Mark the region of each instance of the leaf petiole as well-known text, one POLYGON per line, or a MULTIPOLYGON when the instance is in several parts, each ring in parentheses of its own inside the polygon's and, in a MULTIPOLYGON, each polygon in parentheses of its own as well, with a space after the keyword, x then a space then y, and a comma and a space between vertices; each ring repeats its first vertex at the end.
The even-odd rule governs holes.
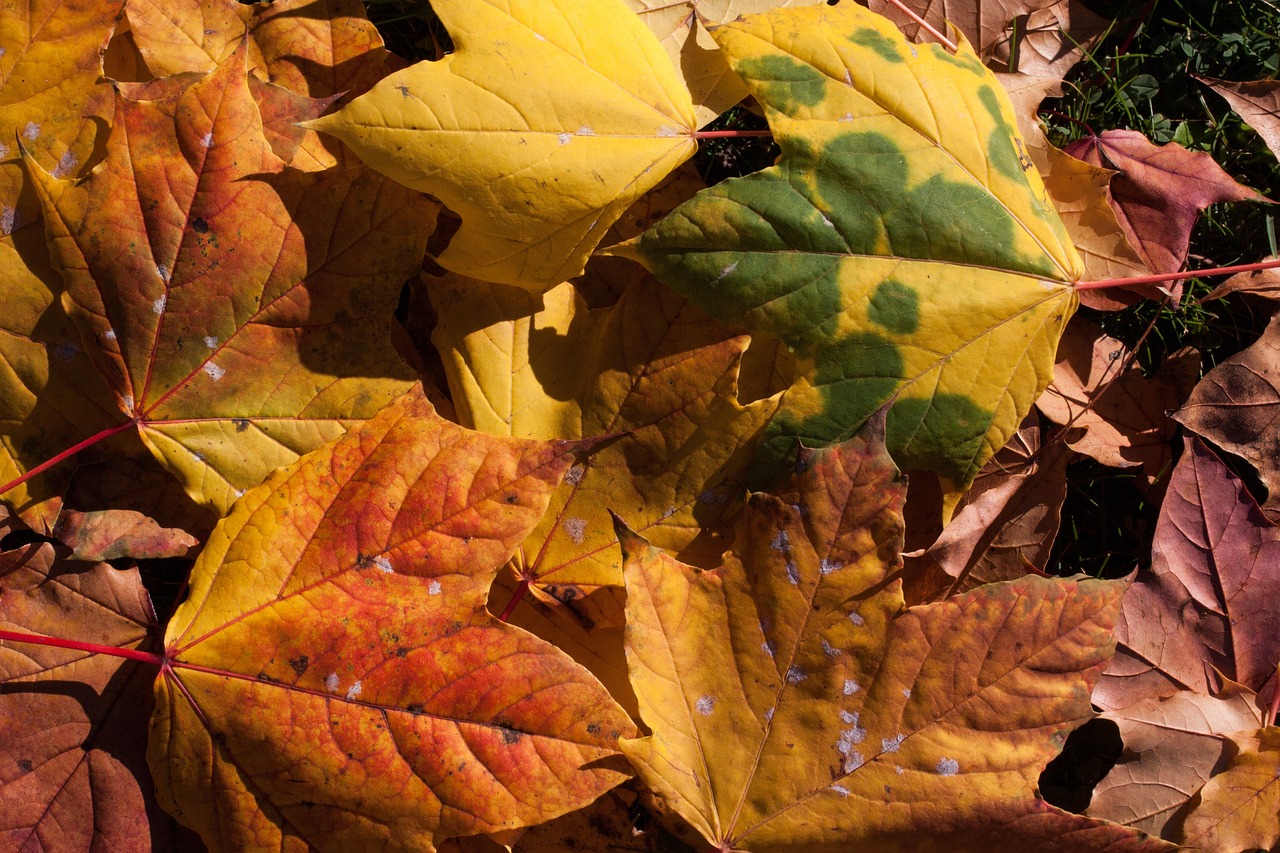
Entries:
POLYGON ((103 654, 131 659, 164 667, 165 661, 164 656, 139 650, 46 636, 0 629, 0 640, 64 648, 82 651, 92 654, 103 654))
POLYGON ((1139 284, 1156 283, 1191 278, 1233 274, 1237 273, 1272 269, 1280 267, 1280 258, 1251 264, 1196 270, 1187 270, 1178 272, 1154 275, 1123 278, 1105 279, 1076 284, 1076 290, 1091 290, 1139 284))
POLYGON ((50 468, 90 446, 136 426, 140 421, 136 418, 103 430, 81 441, 70 448, 61 452, 0 487, 0 496, 17 487, 50 468))

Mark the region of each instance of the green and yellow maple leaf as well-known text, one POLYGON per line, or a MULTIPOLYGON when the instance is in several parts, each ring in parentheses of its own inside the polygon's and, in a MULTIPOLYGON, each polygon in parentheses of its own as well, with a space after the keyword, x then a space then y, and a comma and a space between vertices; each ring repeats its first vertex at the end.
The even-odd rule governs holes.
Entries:
POLYGON ((446 269, 484 280, 544 291, 577 274, 610 225, 636 200, 694 152, 695 117, 690 97, 656 39, 619 0, 531 0, 517 4, 494 0, 439 0, 431 5, 451 34, 457 51, 438 62, 423 62, 389 76, 342 110, 306 125, 344 140, 369 165, 407 185, 433 194, 461 216, 462 226, 438 260, 446 269))
POLYGON ((653 735, 621 743, 648 788, 719 851, 989 850, 998 838, 1023 851, 1158 851, 1172 848, 1135 830, 1059 811, 1036 797, 1036 780, 1069 731, 1090 716, 1089 692, 1115 648, 1110 636, 1125 582, 1029 578, 987 585, 939 603, 904 609, 900 582, 892 578, 902 547, 904 484, 884 450, 881 420, 865 434, 829 448, 802 451, 795 474, 776 495, 752 494, 724 565, 708 572, 685 566, 624 528, 628 661, 641 715, 653 735))
POLYGON ((759 481, 778 473, 798 437, 815 447, 842 440, 889 400, 888 447, 903 467, 933 469, 943 478, 952 507, 981 466, 1008 439, 1050 378, 1056 342, 1077 303, 1074 287, 1083 267, 1022 146, 1013 111, 999 85, 966 44, 953 55, 936 46, 909 45, 889 22, 853 4, 782 10, 715 27, 711 33, 764 110, 783 154, 775 167, 706 189, 625 248, 667 284, 722 319, 774 334, 796 350, 802 373, 770 427, 757 470, 759 481))

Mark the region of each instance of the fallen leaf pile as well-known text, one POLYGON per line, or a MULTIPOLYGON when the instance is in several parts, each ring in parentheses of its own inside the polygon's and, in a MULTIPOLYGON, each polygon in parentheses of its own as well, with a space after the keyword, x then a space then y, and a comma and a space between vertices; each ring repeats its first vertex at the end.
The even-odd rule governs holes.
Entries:
MULTIPOLYGON (((1181 269, 1200 209, 1220 201, 1266 201, 1204 156, 1115 129, 1059 152, 1033 123, 1037 107, 1102 27, 1074 2, 915 4, 950 47, 903 12, 797 0, 432 0, 455 49, 437 61, 407 65, 386 50, 358 0, 20 1, 0 22, 0 738, 0 850, 295 851, 825 850, 1231 851, 1275 849, 1280 837, 1280 663, 1276 323, 1252 346, 1200 377, 1200 353, 1186 348, 1151 373, 1077 310, 1179 293, 1143 284, 1106 297, 1076 289, 1085 280, 1181 269), (1117 580, 1046 575, 1073 457, 1134 470, 1160 514, 1151 569, 1117 580), (703 126, 746 98, 761 111, 781 152, 774 166, 706 188, 688 166, 703 126), (1120 729, 1125 751, 1080 815, 1045 801, 1038 780, 1076 728, 1100 716, 1120 729)), ((1265 84, 1209 82, 1273 143, 1274 93, 1265 84)), ((1214 293, 1275 295, 1264 275, 1214 293)))

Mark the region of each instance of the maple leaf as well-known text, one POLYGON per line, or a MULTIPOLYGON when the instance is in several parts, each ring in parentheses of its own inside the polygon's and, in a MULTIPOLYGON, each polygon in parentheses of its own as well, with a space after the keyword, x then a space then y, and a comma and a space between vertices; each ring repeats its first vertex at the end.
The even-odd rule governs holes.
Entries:
POLYGON ((457 50, 438 62, 423 62, 390 76, 337 113, 306 124, 345 141, 369 165, 407 185, 435 195, 463 219, 460 228, 438 260, 444 268, 483 280, 543 291, 579 273, 607 228, 638 198, 694 152, 694 114, 689 95, 654 36, 619 0, 540 0, 514 5, 496 0, 441 0, 431 5, 451 34, 457 50))
MULTIPOLYGON (((259 111, 250 95, 243 48, 206 76, 173 78, 160 85, 142 84, 141 93, 158 99, 132 100, 124 83, 116 100, 115 125, 102 166, 76 185, 34 169, 53 252, 66 282, 64 301, 80 333, 69 354, 84 350, 108 391, 112 433, 133 429, 194 497, 224 512, 238 493, 374 412, 411 384, 413 375, 391 346, 391 315, 403 280, 417 266, 433 223, 435 203, 361 168, 306 174, 285 170, 263 135, 259 111)), ((98 406, 91 397, 62 401, 78 421, 98 406)), ((45 461, 23 453, 22 465, 45 461)))
POLYGON ((542 296, 453 277, 432 284, 431 293, 440 321, 433 339, 441 352, 462 424, 490 434, 544 439, 615 435, 619 437, 571 469, 544 516, 517 554, 516 575, 541 586, 592 588, 601 585, 621 586, 621 562, 608 509, 627 510, 637 528, 687 561, 712 564, 723 551, 729 512, 737 501, 755 437, 778 406, 778 393, 745 405, 739 398, 738 377, 749 339, 726 328, 651 278, 630 287, 613 307, 589 312, 570 284, 561 285, 542 296))
POLYGON ((1274 155, 1280 158, 1280 80, 1263 80, 1248 82, 1233 82, 1201 77, 1196 77, 1225 99, 1239 115, 1243 121, 1256 131, 1274 155))
POLYGON ((1030 849, 1053 849, 1056 834, 1084 831, 1067 850, 1115 843, 1118 849, 1148 849, 1138 834, 1057 812, 1034 798, 1035 778, 1071 728, 1090 714, 1086 692, 1110 656, 1109 633, 1124 582, 1029 579, 985 586, 940 603, 904 610, 900 584, 888 581, 901 547, 903 484, 884 450, 882 424, 872 423, 867 434, 822 450, 802 450, 795 474, 778 495, 753 494, 741 518, 732 551, 721 568, 704 572, 678 562, 621 526, 627 590, 627 645, 631 677, 650 736, 621 743, 651 791, 718 850, 930 849, 989 841, 999 831, 1030 849), (1036 830, 1021 821, 1033 813, 1054 817, 1055 831, 1036 830))
MULTIPOLYGON (((1187 841, 1180 827, 1198 808, 1194 794, 1215 774, 1230 740, 1262 725, 1265 696, 1274 695, 1280 661, 1280 618, 1275 609, 1280 532, 1268 523, 1241 482, 1198 438, 1188 438, 1161 508, 1150 571, 1140 574, 1122 602, 1116 656, 1096 687, 1093 698, 1120 727, 1131 756, 1098 786, 1089 812, 1128 823, 1179 842, 1187 841)), ((1257 828, 1275 824, 1275 814, 1257 817, 1257 828)))
POLYGON ((550 494, 585 443, 529 441, 480 435, 443 420, 417 392, 247 493, 215 531, 192 572, 191 594, 169 622, 148 756, 162 804, 216 849, 281 848, 430 850, 446 836, 491 832, 537 823, 586 805, 625 778, 615 741, 635 728, 595 679, 550 645, 487 614, 485 601, 493 576, 545 510, 550 494))
POLYGON ((723 51, 761 104, 783 153, 776 167, 706 189, 625 248, 670 286, 718 318, 779 337, 797 352, 799 377, 768 429, 757 465, 757 482, 781 471, 797 436, 812 446, 844 439, 890 398, 889 446, 903 468, 937 470, 953 506, 979 469, 1012 434, 1047 381, 1056 340, 1077 302, 1073 286, 1082 266, 1022 147, 1011 108, 994 80, 965 45, 955 57, 934 46, 910 46, 888 21, 848 3, 755 16, 712 30, 723 51))
POLYGON ((1252 735, 1233 739, 1231 753, 1225 770, 1211 779, 1200 792, 1198 805, 1187 818, 1181 841, 1187 849, 1199 851, 1273 849, 1280 840, 1280 752, 1280 727, 1270 726, 1252 735))
POLYGON ((1277 374, 1277 357, 1280 353, 1280 316, 1272 318, 1261 337, 1246 349, 1215 367, 1196 385, 1183 407, 1173 415, 1174 419, 1228 451, 1237 454, 1254 466, 1269 492, 1263 509, 1273 522, 1280 522, 1280 430, 1276 427, 1280 414, 1280 378, 1277 374))
POLYGON ((1103 333, 1097 323, 1077 317, 1069 326, 1060 343, 1054 381, 1035 404, 1052 421, 1084 431, 1080 436, 1066 439, 1072 449, 1110 467, 1143 467, 1144 478, 1138 482, 1140 489, 1153 484, 1167 472, 1173 462, 1169 444, 1177 427, 1165 416, 1185 400, 1199 378, 1200 354, 1188 347, 1170 355, 1150 378, 1144 375, 1123 343, 1103 333))
MULTIPOLYGON (((12 851, 169 850, 178 827, 155 804, 145 762, 145 720, 151 709, 151 673, 136 661, 61 648, 2 643, 0 649, 0 796, 5 804, 0 817, 0 846, 12 851)), ((119 572, 102 562, 73 572, 58 556, 53 545, 43 542, 0 553, 0 629, 58 636, 74 635, 81 640, 132 649, 150 647, 156 619, 136 568, 119 572)), ((192 840, 177 830, 185 849, 193 849, 192 840)))
POLYGON ((1108 130, 1099 135, 1085 137, 1067 146, 1065 152, 1092 164, 1115 169, 1119 174, 1113 178, 1110 187, 1113 204, 1123 229, 1153 273, 1167 273, 1179 271, 1185 262, 1191 233, 1201 210, 1213 203, 1232 201, 1270 201, 1258 193, 1235 182, 1205 151, 1190 151, 1173 141, 1157 147, 1139 132, 1128 130, 1108 130))
POLYGON ((701 128, 749 95, 748 88, 731 69, 707 28, 724 23, 742 16, 779 8, 815 5, 823 0, 686 0, 674 3, 663 0, 623 0, 660 41, 689 91, 695 106, 696 124, 701 128))

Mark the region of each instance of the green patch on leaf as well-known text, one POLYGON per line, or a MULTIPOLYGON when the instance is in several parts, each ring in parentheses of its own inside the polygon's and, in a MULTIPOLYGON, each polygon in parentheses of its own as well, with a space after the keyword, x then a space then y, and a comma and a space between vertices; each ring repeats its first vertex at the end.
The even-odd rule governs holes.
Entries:
POLYGON ((821 103, 826 99, 828 78, 813 67, 785 56, 771 55, 746 60, 743 64, 750 67, 746 72, 769 88, 772 98, 780 103, 812 107, 821 103))
POLYGON ((905 335, 915 332, 919 325, 919 296, 915 290, 893 280, 887 280, 876 287, 868 306, 868 319, 894 334, 905 335))
POLYGON ((900 63, 905 61, 897 51, 893 42, 877 30, 870 28, 865 28, 857 31, 849 37, 850 41, 860 46, 865 47, 873 51, 881 58, 889 62, 900 63))

